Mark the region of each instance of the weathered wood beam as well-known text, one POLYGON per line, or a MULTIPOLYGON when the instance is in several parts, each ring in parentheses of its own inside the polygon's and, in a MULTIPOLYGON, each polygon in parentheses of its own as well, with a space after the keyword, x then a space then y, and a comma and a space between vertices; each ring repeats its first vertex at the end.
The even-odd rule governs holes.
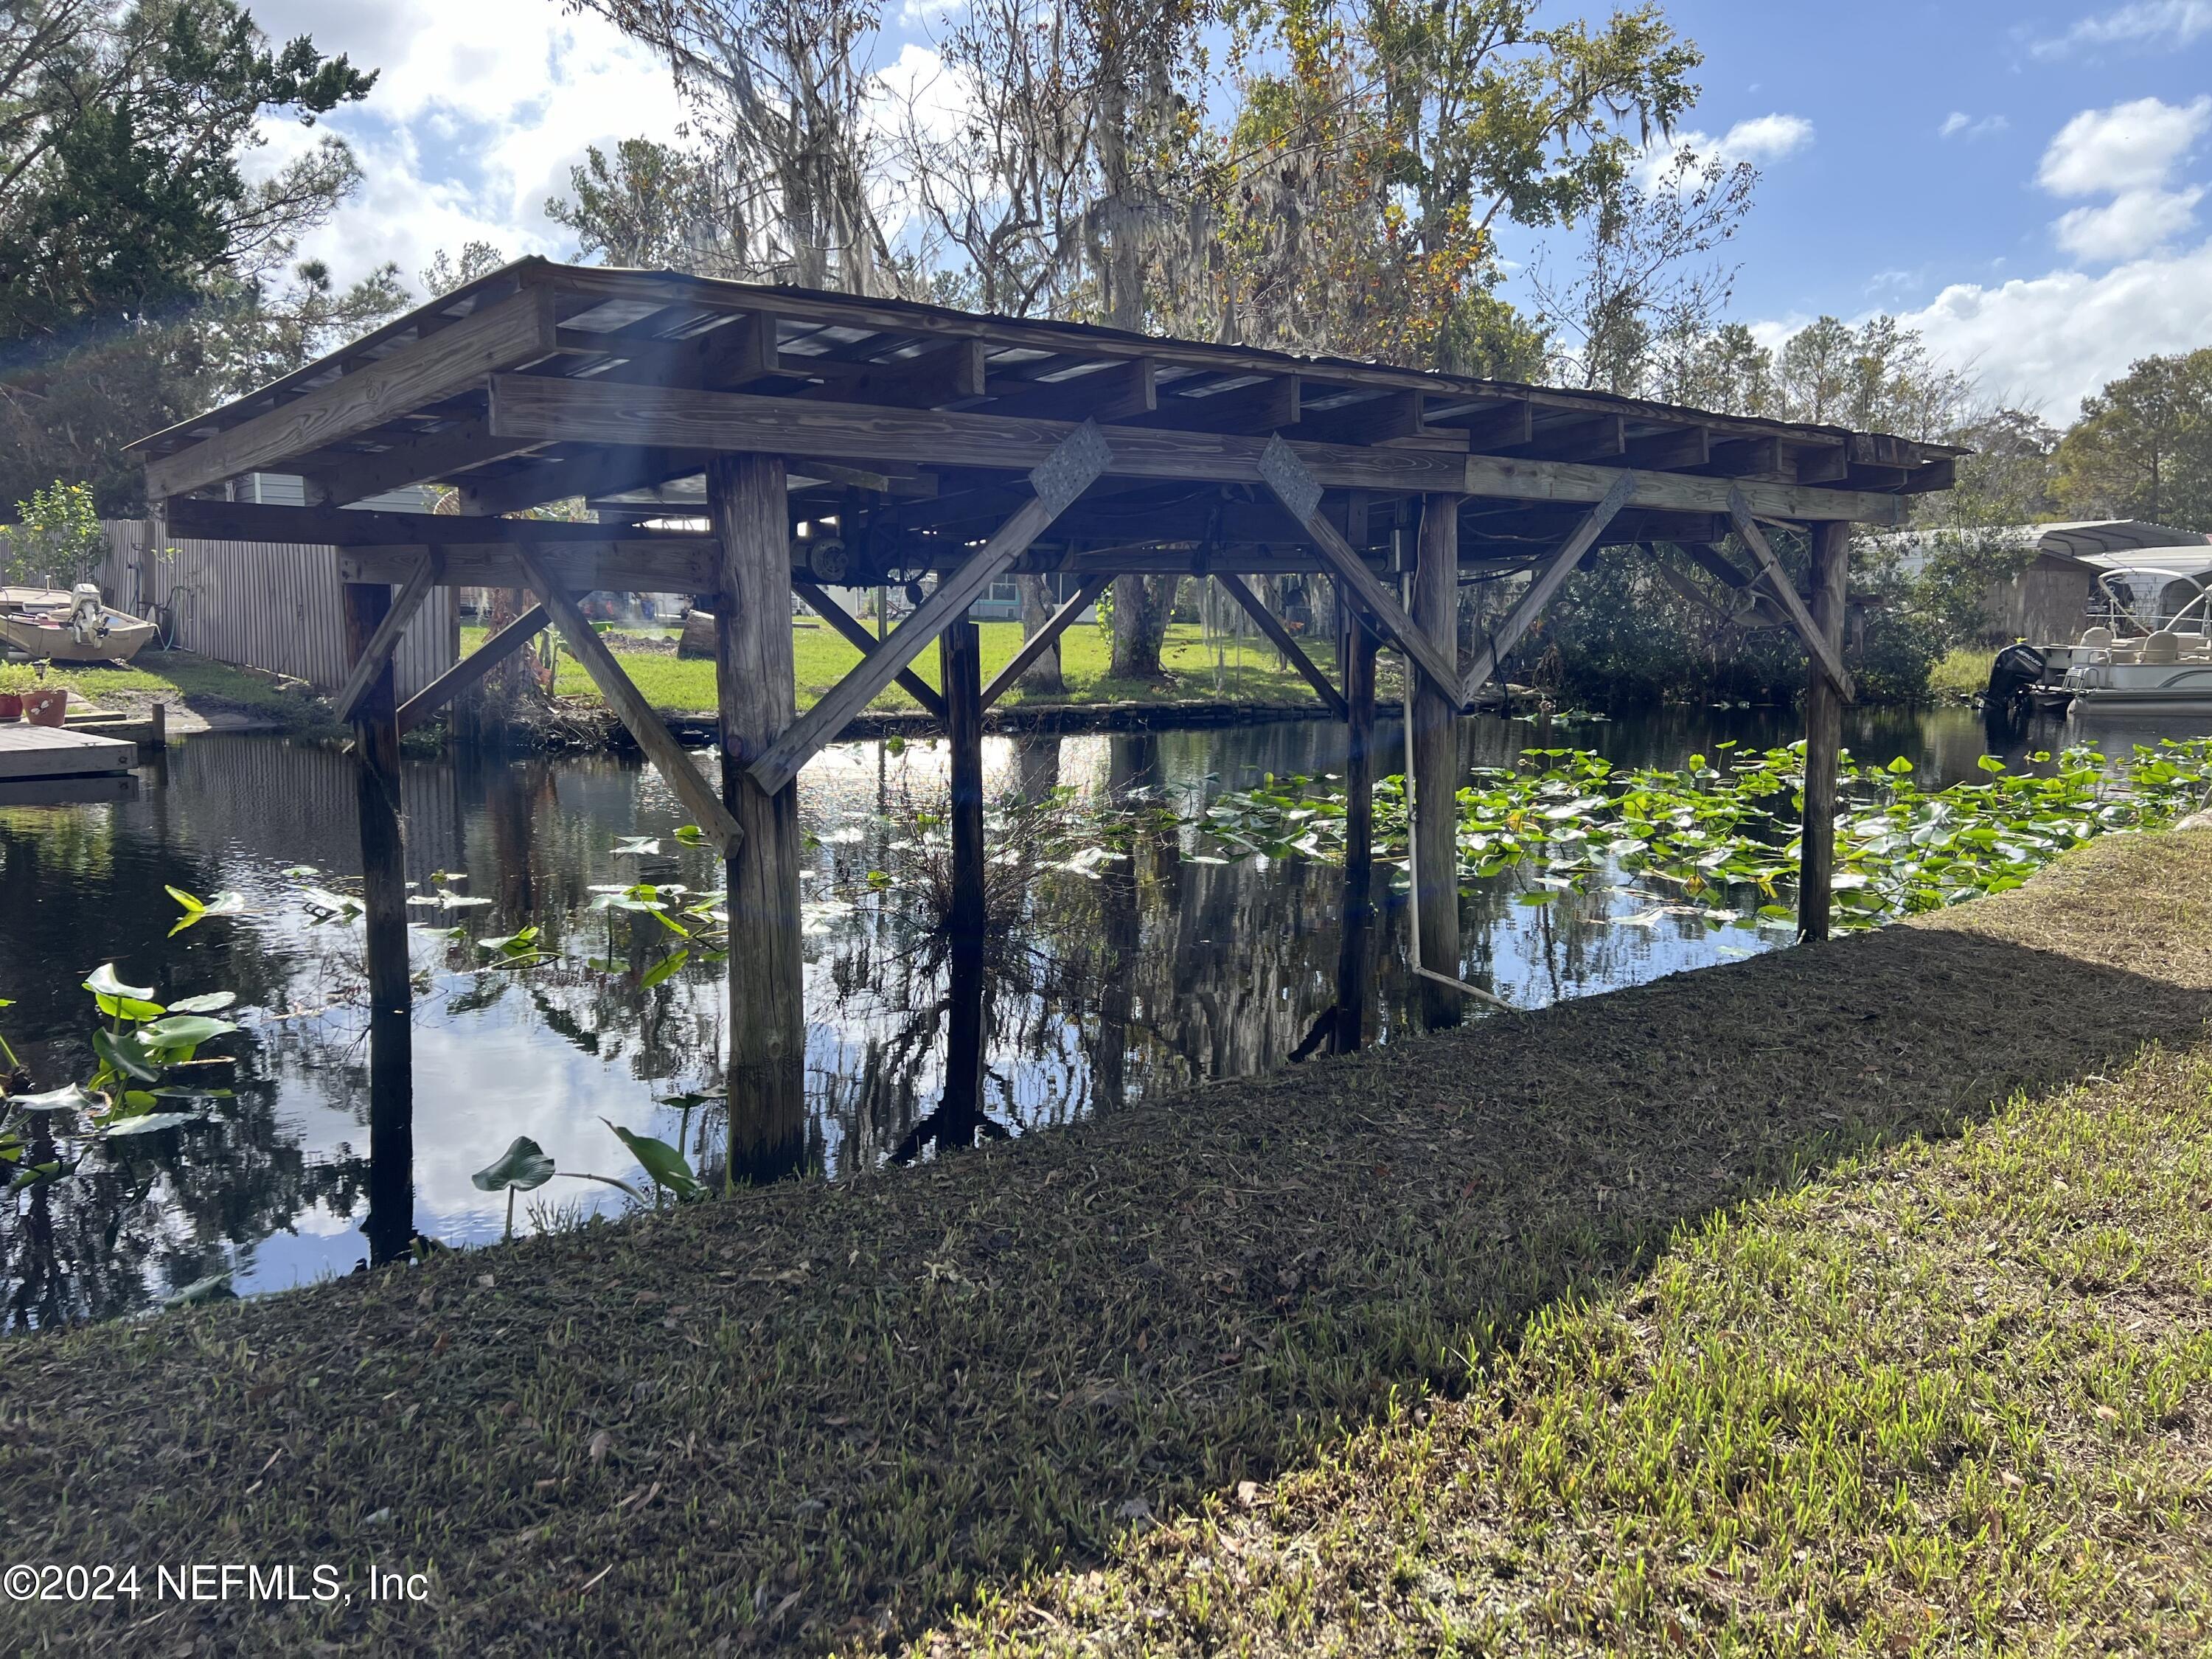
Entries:
MULTIPOLYGON (((981 339, 952 340, 913 357, 858 364, 824 362, 815 368, 824 384, 800 396, 824 398, 841 402, 923 408, 967 402, 987 395, 986 348, 981 339)), ((785 360, 786 368, 808 360, 794 357, 785 360)))
POLYGON ((1779 440, 1773 438, 1755 438, 1711 444, 1705 471, 1723 477, 1777 479, 1784 476, 1779 440))
POLYGON ((374 680, 391 662, 405 629, 441 578, 442 555, 435 549, 424 549, 416 555, 412 567, 400 591, 356 657, 346 679, 334 696, 333 708, 339 721, 350 721, 374 680))
POLYGON ((1111 577, 1099 576, 1085 579, 1077 593, 1055 611, 1036 634, 1029 636, 1008 663, 981 690, 981 707, 987 709, 1017 683, 1026 669, 1059 639, 1065 630, 1098 599, 1110 584, 1111 577))
POLYGON ((1800 484, 1840 483, 1849 477, 1850 464, 1847 448, 1843 442, 1799 447, 1796 453, 1794 477, 1800 484))
MULTIPOLYGON (((1800 843, 1799 939, 1819 940, 1828 938, 1832 905, 1843 703, 1850 697, 1848 687, 1816 669, 1808 677, 1805 702, 1806 748, 1800 843)), ((1814 603, 1810 620, 1826 653, 1816 653, 1822 661, 1840 656, 1847 601, 1850 525, 1835 523, 1816 526, 1812 532, 1811 568, 1814 603)))
MULTIPOLYGON (((1411 910, 1419 943, 1413 965, 1421 976, 1420 997, 1425 1023, 1432 1030, 1459 1023, 1462 1014, 1462 939, 1457 841, 1460 821, 1457 797, 1462 769, 1458 720, 1458 680, 1437 684, 1418 675, 1407 703, 1408 781, 1413 792, 1409 864, 1411 910)), ((1442 649, 1456 658, 1460 600, 1458 584, 1459 501, 1454 496, 1431 496, 1423 501, 1410 599, 1413 616, 1442 649)))
POLYGON ((1585 517, 1580 525, 1537 574, 1532 584, 1498 629, 1478 648, 1461 681, 1461 706, 1469 706, 1505 657, 1538 617, 1568 577, 1633 494, 1635 473, 1620 472, 1610 491, 1585 517))
MULTIPOLYGON (((670 479, 703 473, 709 452, 663 447, 619 446, 589 450, 583 453, 546 460, 531 459, 510 471, 491 476, 471 475, 462 482, 459 496, 465 514, 493 517, 574 497, 590 498, 663 484, 670 479)), ((586 386, 593 382, 551 380, 545 384, 586 386)), ((790 399, 770 398, 762 400, 790 408, 790 399)), ((603 389, 611 394, 624 389, 610 384, 603 389)), ((630 388, 635 395, 645 395, 653 388, 630 388)))
POLYGON ((1455 683, 1457 665, 1416 624, 1322 511, 1322 487, 1288 444, 1279 438, 1271 439, 1261 465, 1261 480, 1305 532, 1334 575, 1358 598, 1367 611, 1405 654, 1441 684, 1455 683))
POLYGON ((1303 381, 1298 375, 1268 376, 1253 383, 1203 395, 1176 393, 1159 397, 1156 411, 1139 423, 1172 428, 1245 434, 1264 434, 1297 425, 1302 418, 1303 381))
POLYGON ((1356 602, 1341 606, 1345 625, 1340 636, 1347 711, 1342 899, 1335 1019, 1331 1034, 1331 1052, 1348 1054, 1362 1047, 1365 1009, 1372 983, 1375 912, 1373 900, 1372 788, 1375 776, 1374 738, 1376 641, 1356 602))
MULTIPOLYGON (((582 594, 595 590, 630 592, 708 593, 714 590, 717 544, 708 538, 669 545, 648 538, 591 543, 528 543, 444 546, 443 586, 518 588, 527 586, 526 573, 516 553, 526 545, 568 592, 582 594)), ((403 582, 410 568, 405 548, 341 549, 338 563, 343 580, 403 582)))
MULTIPOLYGON (((791 587, 835 630, 866 655, 882 642, 814 581, 793 575, 791 587)), ((901 669, 895 682, 939 722, 946 718, 946 706, 937 690, 909 669, 901 669)))
POLYGON ((809 757, 872 701, 919 652, 966 612, 968 607, 1101 474, 1109 459, 1108 444, 1097 427, 1087 422, 1073 430, 1030 475, 1035 495, 957 571, 945 574, 917 609, 810 710, 786 728, 772 747, 749 767, 748 775, 771 795, 789 784, 809 757))
MULTIPOLYGON (((171 534, 198 538, 364 548, 510 544, 524 542, 551 547, 564 544, 602 544, 616 538, 608 526, 548 520, 477 519, 459 515, 275 506, 179 497, 169 502, 171 534)), ((711 544, 712 536, 696 532, 628 532, 619 539, 681 548, 711 544)))
MULTIPOLYGON (((862 463, 888 461, 1024 471, 1043 462, 1074 429, 1066 422, 963 412, 891 410, 867 406, 661 388, 627 387, 528 375, 495 377, 491 419, 495 430, 544 440, 665 447, 677 449, 757 451, 862 463)), ((1258 463, 1267 441, 1246 435, 1121 425, 1109 434, 1109 476, 1186 481, 1261 482, 1258 463)), ((1301 445, 1300 456, 1324 486, 1401 489, 1458 487, 1461 459, 1452 456, 1345 446, 1301 445)))
POLYGON ((1956 486, 1956 458, 1942 457, 1930 461, 1907 473, 1901 488, 1907 494, 1920 494, 1950 489, 1956 486))
POLYGON ((323 460, 309 455, 297 461, 295 470, 320 488, 327 502, 334 507, 427 481, 451 482, 474 467, 527 453, 536 446, 522 441, 493 435, 481 416, 466 417, 441 430, 394 440, 378 451, 332 455, 323 460))
POLYGON ((554 332, 551 296, 544 291, 526 289, 447 328, 175 453, 147 462, 145 477, 149 498, 185 494, 354 436, 480 383, 488 374, 539 359, 552 349, 554 332))
POLYGON ((463 657, 406 702, 398 711, 398 727, 402 735, 422 723, 525 647, 548 625, 550 618, 543 605, 534 605, 484 640, 477 649, 463 657))
POLYGON ((1215 578, 1251 618, 1278 652, 1310 685, 1333 715, 1340 720, 1350 717, 1344 696, 1326 674, 1309 658, 1280 619, 1269 611, 1259 597, 1246 586, 1242 574, 1219 574, 1215 578))
POLYGON ((632 737, 694 817, 707 838, 726 854, 743 839, 737 821, 580 611, 560 580, 531 547, 519 544, 514 550, 530 586, 562 637, 632 737))
POLYGON ((1626 418, 1613 415, 1586 417, 1553 426, 1534 434, 1529 453, 1540 459, 1568 461, 1613 462, 1626 455, 1626 418))
POLYGON ((1853 679, 1842 660, 1839 637, 1833 639, 1814 618, 1739 491, 1730 496, 1729 514, 1739 537, 1760 566, 1771 589, 1818 664, 1844 702, 1855 699, 1853 679))
POLYGON ((1705 466, 1711 460, 1710 432, 1699 426, 1626 441, 1626 462, 1636 469, 1688 469, 1705 466))
MULTIPOLYGON (((1066 423, 947 411, 915 411, 678 389, 606 386, 541 376, 504 374, 493 377, 491 422, 495 431, 543 441, 665 447, 676 451, 748 450, 861 463, 890 462, 1019 471, 1042 462, 1072 429, 1066 423)), ((1621 469, 1532 459, 1300 442, 1288 447, 1324 488, 1367 489, 1389 493, 1449 492, 1497 499, 1594 502, 1604 498, 1621 469)), ((1741 483, 1701 475, 1636 471, 1634 506, 1685 512, 1721 512, 1730 488, 1740 487, 1759 513, 1794 520, 1899 523, 1905 506, 1899 497, 1772 483, 1741 483)), ((1259 463, 1274 438, 1117 424, 1109 436, 1108 476, 1196 482, 1262 483, 1259 463)))
POLYGON ((1450 422, 1468 431, 1472 448, 1478 452, 1510 448, 1528 445, 1534 438, 1533 405, 1527 398, 1511 400, 1501 407, 1480 410, 1450 422))
POLYGON ((1072 378, 1040 383, 1002 380, 992 382, 993 400, 987 412, 1008 417, 1086 418, 1102 422, 1117 422, 1155 410, 1158 398, 1154 361, 1147 356, 1125 360, 1072 378))

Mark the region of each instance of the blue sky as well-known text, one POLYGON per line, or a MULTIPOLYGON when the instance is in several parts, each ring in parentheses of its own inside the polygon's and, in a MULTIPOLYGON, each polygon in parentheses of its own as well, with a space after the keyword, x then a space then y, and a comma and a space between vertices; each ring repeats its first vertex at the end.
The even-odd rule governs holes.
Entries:
MULTIPOLYGON (((1934 8, 1873 0, 1849 8, 1674 0, 1667 15, 1705 51, 1704 98, 1686 126, 1699 145, 1755 161, 1763 174, 1753 210, 1737 241, 1735 314, 1771 338, 1825 311, 1852 319, 1889 310, 1918 326, 1940 356, 1977 374, 1986 392, 2068 419, 2081 397, 2141 355, 2212 343, 2212 0, 2133 0, 2027 9, 1991 3, 1934 8)), ((684 112, 658 64, 594 20, 570 15, 553 0, 269 0, 252 9, 273 35, 304 32, 385 74, 371 102, 331 122, 355 143, 370 172, 367 187, 307 248, 351 276, 389 257, 411 277, 434 251, 481 236, 511 253, 570 252, 541 210, 588 143, 673 132, 684 112)), ((927 26, 899 19, 889 4, 884 58, 927 68, 927 26)), ((281 158, 303 140, 296 128, 272 128, 269 157, 281 158)))

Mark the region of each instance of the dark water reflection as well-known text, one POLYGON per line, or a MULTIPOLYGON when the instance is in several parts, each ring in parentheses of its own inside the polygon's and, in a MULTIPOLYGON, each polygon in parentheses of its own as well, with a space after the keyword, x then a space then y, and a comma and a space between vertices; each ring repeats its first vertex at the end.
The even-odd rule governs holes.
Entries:
MULTIPOLYGON (((114 805, 0 809, 0 995, 16 1000, 0 1024, 42 1087, 88 1073, 89 1000, 78 981, 105 960, 166 1000, 227 988, 241 1000, 235 1096, 219 1122, 109 1145, 71 1179, 0 1206, 0 1279, 11 1325, 124 1313, 226 1267, 246 1292, 349 1270, 362 1258, 369 1168, 368 1040, 359 924, 312 921, 289 867, 357 873, 353 763, 339 751, 267 738, 195 738, 147 769, 138 798, 114 805), (167 936, 179 911, 162 889, 242 891, 254 913, 167 936)), ((1340 872, 1307 862, 1219 861, 1188 831, 1141 836, 1127 859, 1047 873, 1028 890, 1023 927, 982 954, 928 948, 902 894, 916 855, 897 809, 942 797, 944 748, 843 744, 809 768, 799 786, 807 848, 807 1111, 740 1174, 764 1176, 927 1157, 986 1136, 1028 1133, 1195 1081, 1247 1075, 1279 1066, 1334 997, 1340 872), (887 900, 852 903, 871 870, 893 877, 887 900)), ((405 764, 409 877, 428 892, 441 871, 487 906, 415 914, 413 1224, 447 1243, 496 1238, 505 1200, 475 1190, 469 1176, 526 1133, 567 1169, 636 1176, 602 1118, 682 1144, 700 1169, 720 1165, 726 1141, 719 1099, 726 1006, 721 970, 696 963, 648 989, 641 982, 670 942, 650 920, 592 911, 593 888, 639 880, 720 887, 712 856, 672 840, 686 817, 654 774, 611 757, 515 760, 462 756, 405 764), (525 974, 477 973, 473 940, 535 924, 563 960, 525 974), (658 855, 617 854, 621 836, 660 837, 658 855), (585 965, 611 950, 623 973, 585 965)), ((1630 921, 1650 901, 1616 888, 1525 906, 1515 878, 1474 884, 1462 898, 1467 977, 1525 1007, 1786 944, 1788 930, 1710 927, 1692 916, 1630 921)), ((1321 721, 1133 736, 987 739, 987 789, 1042 799, 1060 786, 1105 797, 1155 788, 1188 809, 1269 773, 1322 775, 1341 764, 1342 729, 1321 721)), ((1556 726, 1547 741, 1595 747, 1619 763, 1671 764, 1725 738, 1761 746, 1797 735, 1788 711, 1668 710, 1644 718, 1556 726)), ((1861 715, 1846 741, 1864 759, 1906 756, 1938 781, 1969 775, 1986 746, 1979 716, 1964 710, 1861 715)), ((1389 902, 1379 921, 1381 968, 1367 1029, 1390 1042, 1409 1030, 1404 908, 1389 902)), ((1468 765, 1504 765, 1538 737, 1529 723, 1476 718, 1462 728, 1468 765)), ((610 1187, 558 1179, 531 1197, 570 1216, 622 1201, 610 1187)), ((1380 771, 1401 769, 1402 732, 1384 721, 1380 771)))

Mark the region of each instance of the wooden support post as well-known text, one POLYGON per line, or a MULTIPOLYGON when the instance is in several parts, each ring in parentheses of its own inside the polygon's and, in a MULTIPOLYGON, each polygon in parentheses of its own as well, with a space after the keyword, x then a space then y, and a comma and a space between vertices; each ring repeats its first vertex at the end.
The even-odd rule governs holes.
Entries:
POLYGON ((402 735, 429 719, 459 694, 477 684, 528 643, 550 623, 548 614, 542 605, 535 605, 483 641, 477 650, 458 659, 455 664, 402 705, 397 714, 402 735))
MULTIPOLYGON (((866 656, 881 641, 868 633, 865 626, 813 582, 794 576, 792 587, 830 626, 866 656)), ((925 711, 941 722, 945 719, 945 704, 936 690, 911 671, 902 669, 895 682, 918 702, 925 711)))
MULTIPOLYGON (((373 1264, 403 1260, 413 1240, 412 1193, 411 996, 404 867, 401 775, 392 665, 387 659, 353 709, 358 822, 362 865, 365 964, 369 1002, 370 1141, 369 1212, 364 1225, 373 1264)), ((380 584, 347 584, 343 590, 348 644, 356 663, 363 659, 393 606, 390 587, 380 584)))
POLYGON ((1356 597, 1370 625, 1387 633, 1409 659, 1441 684, 1457 672, 1455 657, 1440 652, 1366 566, 1355 550, 1322 512, 1322 487, 1289 445, 1278 437, 1270 440, 1257 467, 1269 490, 1303 528, 1336 579, 1341 601, 1356 597))
POLYGON ((1349 718, 1342 694, 1303 651, 1280 620, 1271 612, 1240 575, 1230 574, 1218 577, 1220 584, 1243 609, 1287 663, 1303 676, 1337 719, 1349 718))
POLYGON ((1060 607, 1036 633, 1026 639, 1014 655, 981 691, 981 708, 987 709, 1018 682, 1028 667, 1059 639, 1061 634, 1100 598, 1113 580, 1109 576, 1095 576, 1086 579, 1075 595, 1060 607))
MULTIPOLYGON (((1740 492, 1733 492, 1729 501, 1729 513, 1739 536, 1756 560, 1771 588, 1822 672, 1844 702, 1855 697, 1854 682, 1843 662, 1840 641, 1841 610, 1835 618, 1836 633, 1832 637, 1807 607, 1752 514, 1751 509, 1740 492)), ((1849 525, 1831 520, 1828 524, 1841 524, 1842 542, 1833 556, 1840 562, 1847 558, 1849 525)), ((1814 581, 1816 596, 1820 591, 1820 576, 1816 568, 1814 581)), ((1821 556, 1815 550, 1815 565, 1821 556)))
MULTIPOLYGON (((1455 981, 1462 977, 1456 795, 1460 780, 1457 681, 1442 686, 1425 673, 1416 675, 1409 710, 1413 797, 1413 861, 1416 885, 1413 896, 1420 942, 1419 967, 1455 981)), ((1445 653, 1456 654, 1458 593, 1458 496, 1431 495, 1424 501, 1413 595, 1413 617, 1445 653)), ((1462 994, 1435 979, 1419 980, 1425 1024, 1432 1030, 1460 1023, 1462 994)))
MULTIPOLYGON (((669 731, 664 720, 627 675, 569 595, 532 550, 519 544, 515 551, 540 605, 547 611, 560 635, 623 725, 697 823, 703 834, 727 855, 743 835, 739 825, 669 731)), ((788 580, 781 583, 785 662, 790 663, 788 580)))
POLYGON ((757 1179, 795 1167, 794 1150, 804 1146, 805 1034, 796 789, 792 784, 765 790, 747 771, 750 763, 783 734, 795 714, 795 677, 789 598, 792 589, 785 465, 778 456, 737 454, 716 458, 707 469, 707 499, 720 550, 716 661, 723 800, 742 832, 726 854, 729 951, 731 1174, 757 1179))
POLYGON ((1461 702, 1469 707, 1505 657, 1537 618, 1601 533, 1633 495, 1636 475, 1632 472, 1619 473, 1607 495, 1587 514, 1570 537, 1537 572, 1528 589, 1498 628, 1479 647, 1462 677, 1461 702))
POLYGON ((353 662, 347 678, 332 700, 337 720, 349 721, 373 680, 391 668, 404 630, 433 591, 442 573, 442 554, 434 547, 422 549, 397 598, 392 601, 373 634, 353 662))
POLYGON ((1339 613, 1343 619, 1340 648, 1344 676, 1344 698, 1348 711, 1343 897, 1335 1017, 1331 1034, 1331 1052, 1354 1053, 1362 1044, 1364 1018, 1371 979, 1372 897, 1372 792, 1376 637, 1361 605, 1351 594, 1340 594, 1339 613))
POLYGON ((1799 898, 1800 940, 1822 940, 1829 936, 1842 709, 1850 692, 1825 665, 1830 659, 1840 665, 1846 604, 1850 524, 1826 521, 1813 527, 1811 625, 1826 647, 1810 665, 1805 702, 1806 745, 1799 898))
POLYGON ((764 789, 778 793, 795 777, 806 759, 829 741, 916 656, 976 599, 1102 474, 1112 453, 1097 427, 1088 422, 1074 428, 1029 476, 1035 495, 957 569, 940 576, 937 586, 895 631, 800 719, 794 721, 748 769, 764 789))
POLYGON ((982 704, 980 634, 975 623, 963 617, 939 635, 941 675, 947 710, 946 726, 950 747, 949 796, 952 849, 950 932, 956 951, 967 945, 980 952, 987 927, 986 868, 983 816, 984 797, 981 750, 982 704))

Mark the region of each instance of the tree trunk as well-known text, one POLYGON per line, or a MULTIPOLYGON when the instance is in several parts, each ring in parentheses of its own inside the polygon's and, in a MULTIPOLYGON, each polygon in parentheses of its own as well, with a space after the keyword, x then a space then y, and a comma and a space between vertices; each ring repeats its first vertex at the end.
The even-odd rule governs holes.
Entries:
MULTIPOLYGON (((1021 617, 1024 639, 1033 638, 1048 622, 1055 611, 1045 576, 1024 574, 1017 578, 1021 604, 1021 617)), ((1061 669, 1060 641, 1056 640, 1023 672, 1018 683, 1024 693, 1061 696, 1066 689, 1061 669)))
POLYGON ((1166 678, 1161 662, 1161 651, 1179 579, 1173 576, 1116 576, 1113 586, 1113 630, 1110 677, 1123 679, 1156 680, 1166 678))

